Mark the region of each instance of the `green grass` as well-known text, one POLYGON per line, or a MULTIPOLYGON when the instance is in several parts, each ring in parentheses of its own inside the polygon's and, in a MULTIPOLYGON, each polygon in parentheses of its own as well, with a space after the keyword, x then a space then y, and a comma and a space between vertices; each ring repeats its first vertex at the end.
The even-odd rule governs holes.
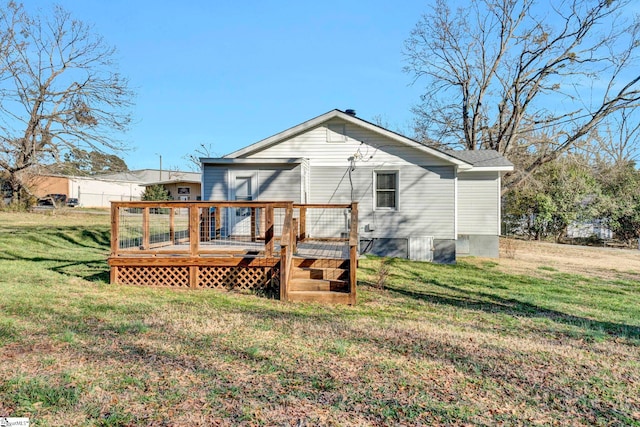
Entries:
MULTIPOLYGON (((72 214, 66 217, 0 213, 0 416, 29 416, 33 425, 366 425, 459 424, 486 425, 640 425, 640 285, 637 280, 571 274, 540 264, 528 275, 510 274, 496 261, 463 260, 453 267, 386 259, 389 270, 383 289, 374 288, 384 259, 361 260, 357 307, 289 304, 258 296, 210 291, 182 291, 108 285, 107 259, 109 242, 108 216, 72 214)), ((638 274, 625 272, 627 278, 638 274)))

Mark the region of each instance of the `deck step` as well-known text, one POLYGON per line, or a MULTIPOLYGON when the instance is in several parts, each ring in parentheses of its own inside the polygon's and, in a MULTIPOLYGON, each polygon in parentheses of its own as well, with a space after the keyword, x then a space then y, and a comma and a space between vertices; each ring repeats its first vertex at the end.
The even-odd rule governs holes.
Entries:
POLYGON ((293 257, 292 263, 294 267, 307 268, 314 268, 323 269, 327 268, 336 269, 342 269, 349 270, 349 259, 333 259, 311 258, 305 258, 293 257))
POLYGON ((320 291, 291 291, 289 294, 289 300, 297 302, 315 302, 339 304, 350 304, 350 294, 342 292, 320 291))
POLYGON ((349 273, 348 270, 336 268, 316 268, 298 267, 292 269, 292 277, 295 278, 316 279, 323 280, 339 280, 348 281, 349 277, 349 273))
POLYGON ((325 291, 348 292, 348 283, 344 281, 334 280, 323 280, 304 278, 295 278, 290 281, 289 286, 289 291, 325 291))

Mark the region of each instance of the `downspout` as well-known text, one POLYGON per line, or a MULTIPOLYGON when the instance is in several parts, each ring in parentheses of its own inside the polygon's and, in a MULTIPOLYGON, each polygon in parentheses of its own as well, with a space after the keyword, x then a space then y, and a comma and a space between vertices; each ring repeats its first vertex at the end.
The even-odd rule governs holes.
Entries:
POLYGON ((501 189, 501 181, 502 173, 498 171, 497 188, 497 196, 498 194, 497 201, 497 236, 501 236, 501 228, 502 222, 501 218, 502 214, 501 189))
POLYGON ((458 241, 458 167, 457 164, 454 168, 454 240, 458 241))

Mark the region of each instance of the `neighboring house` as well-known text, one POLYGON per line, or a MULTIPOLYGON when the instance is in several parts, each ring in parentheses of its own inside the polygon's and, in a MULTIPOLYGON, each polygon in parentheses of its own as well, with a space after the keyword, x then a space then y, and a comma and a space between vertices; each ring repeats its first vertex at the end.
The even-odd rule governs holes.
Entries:
POLYGON ((220 158, 202 158, 202 200, 281 200, 313 204, 358 202, 360 252, 447 263, 454 262, 457 254, 498 257, 500 226, 500 191, 502 174, 513 169, 513 165, 495 151, 440 151, 423 145, 411 139, 356 117, 353 111, 333 110, 220 158))
POLYGON ((187 201, 196 201, 201 200, 201 184, 200 180, 176 179, 174 180, 154 182, 143 184, 144 187, 158 185, 164 186, 172 200, 187 201))
POLYGON ((144 188, 140 186, 138 182, 113 180, 92 176, 81 177, 77 176, 49 175, 39 175, 30 177, 29 184, 35 197, 43 197, 49 194, 63 194, 70 198, 77 198, 80 207, 109 207, 111 201, 132 201, 139 200, 144 188))
POLYGON ((49 194, 64 194, 69 198, 77 198, 81 207, 109 207, 111 201, 133 201, 140 200, 145 187, 149 183, 158 181, 163 178, 168 178, 171 183, 185 183, 174 191, 189 191, 192 195, 189 200, 196 200, 196 196, 200 196, 200 174, 191 172, 169 171, 162 171, 151 169, 145 169, 118 173, 87 176, 41 175, 34 175, 29 178, 29 184, 35 196, 43 197, 49 194))
POLYGON ((572 222, 567 228, 566 236, 569 238, 590 238, 594 237, 603 240, 609 240, 613 238, 613 232, 607 226, 605 221, 597 219, 590 222, 572 222))

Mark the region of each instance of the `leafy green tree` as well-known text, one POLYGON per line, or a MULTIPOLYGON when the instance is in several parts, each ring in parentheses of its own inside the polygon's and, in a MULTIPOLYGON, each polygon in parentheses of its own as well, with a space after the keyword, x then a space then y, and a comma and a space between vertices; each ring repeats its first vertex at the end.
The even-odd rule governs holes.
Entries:
POLYGON ((539 240, 547 236, 549 225, 553 220, 553 215, 557 208, 551 197, 546 194, 537 192, 532 187, 527 187, 512 191, 507 194, 505 198, 505 221, 508 225, 507 230, 507 234, 523 234, 535 239, 539 240))
POLYGON ((591 221, 602 217, 603 213, 604 200, 600 184, 594 176, 592 168, 585 162, 584 158, 577 156, 564 156, 556 161, 545 165, 525 184, 509 193, 505 198, 506 220, 514 224, 528 235, 537 239, 552 237, 558 242, 565 234, 568 226, 574 222, 591 221))
POLYGON ((634 162, 629 161, 618 164, 601 165, 596 168, 598 176, 602 184, 602 190, 607 202, 603 210, 602 217, 606 219, 607 224, 619 240, 627 241, 640 238, 640 172, 636 168, 634 162))
POLYGON ((146 187, 141 197, 143 201, 168 201, 172 199, 165 187, 161 185, 152 185, 146 187))
POLYGON ((124 160, 114 154, 109 154, 98 151, 88 151, 78 148, 74 148, 63 155, 64 160, 58 167, 61 173, 71 175, 92 175, 111 172, 112 173, 128 171, 128 167, 124 160))
POLYGON ((565 234, 568 226, 574 222, 588 222, 599 218, 602 213, 602 198, 600 185, 593 176, 591 168, 581 162, 579 158, 566 157, 549 164, 549 167, 542 169, 548 179, 548 194, 556 206, 556 210, 553 214, 553 220, 548 230, 552 233, 556 241, 560 240, 565 234))

